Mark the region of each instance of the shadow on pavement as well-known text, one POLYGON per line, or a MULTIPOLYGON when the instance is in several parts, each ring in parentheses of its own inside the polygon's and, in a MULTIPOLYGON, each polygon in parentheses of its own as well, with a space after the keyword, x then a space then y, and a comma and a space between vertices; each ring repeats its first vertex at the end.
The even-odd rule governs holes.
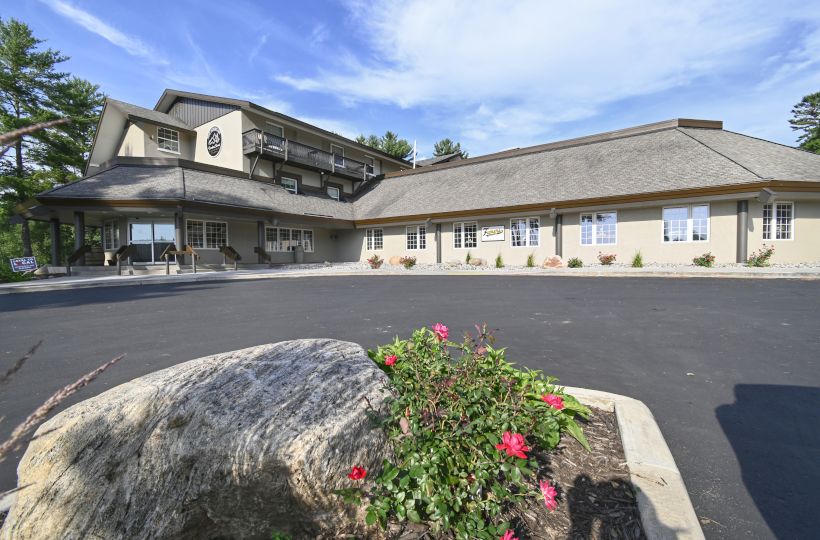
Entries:
POLYGON ((748 492, 774 535, 779 538, 805 538, 816 537, 817 529, 815 514, 820 506, 820 492, 816 489, 820 481, 820 388, 795 386, 740 384, 735 386, 735 402, 717 407, 716 416, 736 455, 741 468, 742 478, 748 492))

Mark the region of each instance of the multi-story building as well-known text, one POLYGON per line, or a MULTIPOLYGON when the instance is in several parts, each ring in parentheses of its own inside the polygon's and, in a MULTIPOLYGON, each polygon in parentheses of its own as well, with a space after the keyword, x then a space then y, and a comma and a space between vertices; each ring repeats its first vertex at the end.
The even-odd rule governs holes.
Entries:
MULTIPOLYGON (((554 256, 594 261, 599 252, 615 254, 624 262, 639 250, 647 262, 685 263, 708 251, 720 262, 740 262, 765 244, 776 246, 773 262, 820 262, 820 155, 724 130, 720 121, 678 119, 565 141, 414 168, 409 163, 311 125, 245 101, 166 90, 153 110, 107 99, 83 179, 43 193, 20 210, 27 219, 51 220, 53 233, 59 235, 59 224, 73 223, 79 230, 99 226, 107 261, 128 245, 131 263, 155 263, 170 244, 196 253, 202 263, 222 263, 224 246, 231 246, 245 262, 358 261, 377 253, 383 257, 414 255, 421 263, 464 260, 467 255, 491 260, 500 253, 508 265, 523 265, 531 254, 539 262, 554 256)), ((60 263, 55 249, 52 264, 60 263)))

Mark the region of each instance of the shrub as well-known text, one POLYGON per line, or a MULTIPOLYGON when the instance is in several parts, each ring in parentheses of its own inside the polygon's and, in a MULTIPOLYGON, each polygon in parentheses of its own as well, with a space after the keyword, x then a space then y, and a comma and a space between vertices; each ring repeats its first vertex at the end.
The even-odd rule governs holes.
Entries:
POLYGON ((567 262, 567 266, 570 268, 579 268, 583 267, 583 262, 580 258, 576 257, 572 257, 574 258, 570 258, 567 262))
POLYGON ((616 259, 616 254, 606 254, 599 252, 598 257, 599 262, 603 265, 611 265, 616 259))
POLYGON ((533 253, 528 255, 526 265, 527 267, 531 268, 535 267, 535 254, 533 253))
POLYGON ((374 254, 369 258, 367 260, 368 264, 370 265, 371 269, 378 269, 382 266, 383 262, 384 262, 382 258, 380 258, 378 254, 374 254))
POLYGON ((773 256, 775 250, 774 246, 768 246, 764 244, 759 251, 753 253, 748 257, 746 262, 748 266, 755 267, 762 267, 769 266, 771 257, 773 256))
POLYGON ((501 254, 498 254, 495 260, 495 267, 498 268, 503 268, 504 264, 503 259, 501 254))
POLYGON ((465 263, 469 265, 472 259, 472 257, 470 251, 468 251, 466 255, 465 263))
MULTIPOLYGON (((352 488, 335 491, 348 501, 359 503, 366 497, 369 501, 366 516, 367 524, 379 522, 383 528, 390 521, 428 522, 447 537, 497 539, 509 526, 501 516, 510 506, 532 496, 544 500, 536 476, 540 467, 532 454, 555 448, 563 433, 568 433, 589 448, 576 418, 588 416, 589 410, 554 384, 556 380, 526 368, 518 369, 506 360, 504 349, 494 349, 492 335, 485 325, 459 345, 447 341, 447 328, 437 323, 433 328, 416 330, 409 340, 399 340, 369 352, 369 356, 383 368, 389 380, 385 411, 371 411, 371 415, 386 433, 393 459, 385 459, 370 491, 352 488)), ((550 485, 542 480, 541 489, 546 490, 550 485)), ((361 476, 350 473, 351 480, 361 476)))
POLYGON ((407 269, 410 269, 415 266, 417 261, 416 257, 410 256, 404 256, 406 257, 401 257, 399 262, 407 269))
POLYGON ((633 257, 632 261, 631 266, 635 268, 641 268, 644 266, 643 261, 642 255, 640 251, 637 251, 633 257))
POLYGON ((700 256, 693 259, 693 263, 697 266, 705 267, 709 267, 711 268, 714 264, 715 260, 715 256, 710 253, 712 252, 707 252, 700 256))

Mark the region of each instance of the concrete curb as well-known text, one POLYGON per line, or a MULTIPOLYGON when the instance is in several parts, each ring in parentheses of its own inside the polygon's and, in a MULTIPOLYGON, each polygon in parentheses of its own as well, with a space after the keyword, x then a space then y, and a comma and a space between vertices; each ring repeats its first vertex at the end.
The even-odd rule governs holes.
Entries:
POLYGON ((677 466, 661 432, 650 410, 643 402, 621 395, 581 388, 565 387, 566 392, 576 397, 585 405, 616 413, 621 438, 632 483, 636 488, 638 505, 644 530, 649 540, 699 540, 704 538, 700 524, 677 466))
POLYGON ((109 287, 177 283, 191 283, 221 281, 239 281, 284 278, 309 277, 329 277, 366 275, 377 276, 486 276, 537 277, 562 277, 665 278, 784 279, 820 280, 820 273, 782 272, 751 273, 731 272, 695 272, 689 273, 673 272, 574 272, 570 270, 554 270, 543 272, 518 272, 514 271, 498 272, 472 271, 423 271, 415 273, 411 271, 382 272, 376 271, 349 271, 327 272, 296 271, 261 272, 260 271, 237 271, 211 272, 196 274, 137 276, 113 276, 82 278, 72 278, 60 280, 4 284, 0 284, 0 295, 31 292, 63 290, 96 287, 109 287))

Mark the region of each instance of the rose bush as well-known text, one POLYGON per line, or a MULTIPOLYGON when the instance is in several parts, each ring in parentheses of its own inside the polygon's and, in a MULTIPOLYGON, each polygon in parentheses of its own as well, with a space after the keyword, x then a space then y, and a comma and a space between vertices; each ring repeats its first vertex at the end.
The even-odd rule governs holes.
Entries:
POLYGON ((351 503, 367 504, 366 522, 385 526, 390 521, 428 522, 435 531, 450 533, 458 538, 496 539, 504 535, 511 538, 510 524, 502 520, 502 513, 525 498, 542 498, 547 509, 554 510, 558 504, 558 492, 547 478, 538 478, 537 454, 555 448, 564 432, 588 446, 577 418, 587 418, 589 410, 555 384, 556 380, 537 371, 516 367, 505 359, 504 350, 495 348, 492 333, 485 327, 476 326, 477 333, 458 344, 448 341, 449 329, 437 322, 433 327, 415 331, 407 341, 396 338, 393 343, 369 351, 370 357, 385 370, 390 396, 385 402, 386 410, 372 411, 372 418, 386 431, 391 447, 380 471, 375 472, 370 488, 353 487, 335 492, 351 503))

